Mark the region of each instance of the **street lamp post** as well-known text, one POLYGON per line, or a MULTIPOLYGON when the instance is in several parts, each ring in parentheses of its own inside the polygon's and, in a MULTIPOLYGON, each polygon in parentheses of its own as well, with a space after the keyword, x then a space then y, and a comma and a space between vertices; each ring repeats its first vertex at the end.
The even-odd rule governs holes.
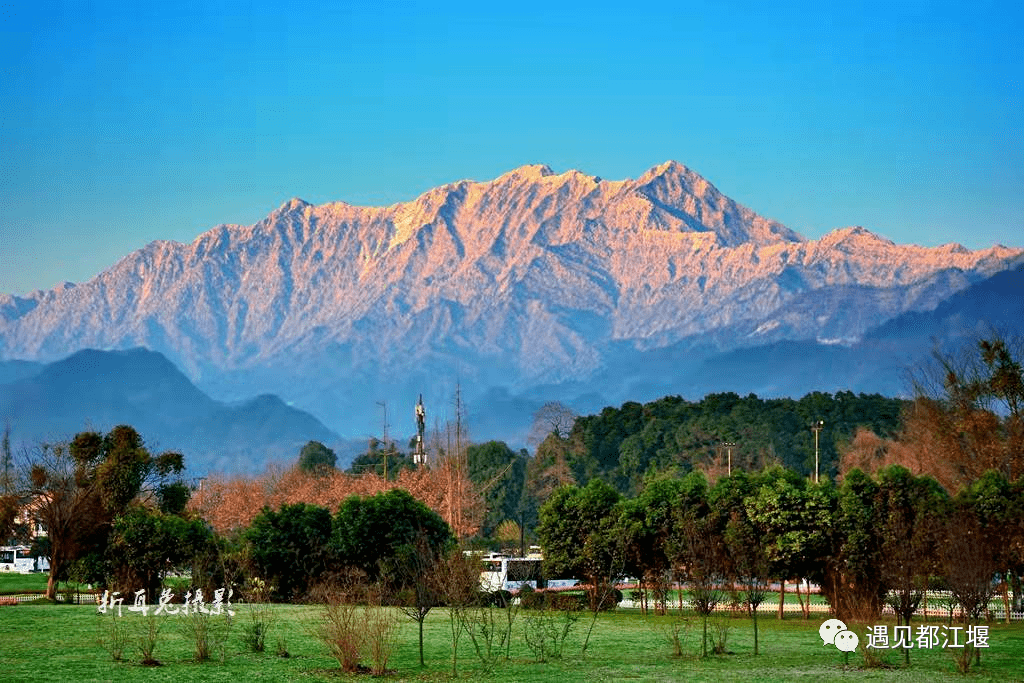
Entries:
POLYGON ((814 482, 818 484, 819 478, 819 434, 824 424, 823 420, 818 420, 811 428, 815 435, 815 471, 814 482))

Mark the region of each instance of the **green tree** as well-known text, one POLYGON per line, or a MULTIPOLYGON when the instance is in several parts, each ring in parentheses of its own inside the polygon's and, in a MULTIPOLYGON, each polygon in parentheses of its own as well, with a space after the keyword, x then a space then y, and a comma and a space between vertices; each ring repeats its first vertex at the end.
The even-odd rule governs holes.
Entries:
POLYGON ((708 618, 722 598, 722 584, 727 576, 727 560, 722 532, 708 505, 707 487, 703 477, 699 472, 688 477, 693 481, 686 496, 680 498, 673 512, 674 526, 668 544, 669 552, 675 566, 681 568, 691 587, 691 601, 696 611, 701 615, 703 624, 702 643, 702 656, 707 656, 707 622, 708 618))
POLYGON ((159 593, 163 578, 170 572, 180 570, 190 566, 194 557, 205 551, 212 542, 212 532, 202 520, 196 519, 189 520, 174 514, 167 514, 141 506, 134 506, 115 519, 105 554, 108 587, 127 595, 136 590, 145 589, 148 601, 153 602, 159 593))
POLYGON ((958 506, 973 510, 977 518, 980 536, 984 543, 991 547, 993 558, 1003 579, 1002 586, 1006 607, 1010 607, 1009 587, 1013 589, 1013 611, 1020 611, 1022 602, 1021 577, 1024 572, 1024 476, 1011 483, 1003 473, 991 469, 957 495, 958 506))
POLYGON ((749 469, 779 462, 803 475, 814 472, 814 433, 808 428, 819 420, 825 422, 819 441, 822 474, 826 476, 836 468, 836 444, 852 438, 859 426, 881 435, 890 435, 898 429, 905 401, 864 394, 814 392, 797 401, 790 399, 761 399, 752 394, 742 397, 734 393, 711 394, 695 404, 674 395, 642 405, 634 402, 604 409, 597 415, 578 417, 564 442, 569 448, 568 462, 580 486, 597 476, 613 484, 621 493, 635 495, 649 472, 677 468, 684 472, 720 457, 723 442, 732 442, 732 469, 749 469))
MULTIPOLYGON (((992 536, 995 530, 984 526, 981 519, 981 511, 966 497, 959 497, 954 501, 953 511, 948 519, 945 539, 940 549, 943 574, 953 598, 963 611, 965 624, 977 623, 996 591, 995 577, 999 569, 998 552, 992 536)), ((980 663, 981 649, 974 647, 976 662, 980 663)), ((963 652, 965 659, 960 662, 969 665, 969 649, 963 652)))
POLYGON ((738 471, 729 476, 719 479, 708 495, 712 514, 722 532, 726 555, 726 572, 742 590, 741 596, 753 621, 754 635, 754 655, 759 654, 758 608, 766 600, 769 587, 770 567, 767 551, 757 528, 748 515, 745 503, 747 498, 752 496, 760 483, 760 477, 747 475, 744 471, 738 471))
POLYGON ((50 564, 47 597, 54 600, 58 580, 65 577, 72 563, 89 553, 103 552, 113 522, 140 495, 156 495, 161 488, 173 484, 184 468, 182 454, 170 452, 153 457, 145 447, 141 436, 131 426, 119 425, 105 435, 94 432, 81 432, 68 444, 42 445, 30 460, 27 495, 31 497, 37 514, 47 527, 51 545, 50 564))
POLYGON ((490 441, 485 443, 470 445, 466 450, 466 455, 469 477, 476 490, 483 494, 486 509, 481 527, 481 536, 491 537, 499 524, 508 519, 518 519, 525 480, 526 468, 526 457, 513 451, 502 441, 490 441))
POLYGON ((254 569, 259 577, 276 584, 276 594, 281 600, 288 601, 303 595, 316 580, 334 567, 334 558, 331 550, 332 522, 330 511, 322 507, 301 503, 284 505, 276 512, 265 506, 244 534, 254 569))
MULTIPOLYGON (((821 582, 828 596, 834 597, 834 591, 829 594, 825 566, 833 551, 833 529, 836 505, 835 490, 827 480, 816 486, 794 472, 773 466, 763 473, 753 495, 744 498, 747 517, 756 530, 766 552, 770 575, 783 580, 807 578, 821 582)), ((782 612, 782 600, 780 595, 780 619, 782 612)), ((805 607, 805 618, 809 615, 805 607)))
MULTIPOLYGON (((939 568, 938 553, 949 505, 948 493, 931 477, 914 477, 905 467, 891 466, 876 473, 877 480, 875 533, 881 538, 880 570, 881 582, 888 591, 886 600, 896 614, 899 624, 907 625, 923 599, 929 577, 939 568)), ((904 647, 905 662, 909 664, 910 652, 904 647)))
POLYGON ((298 466, 304 472, 311 474, 321 474, 335 469, 337 457, 334 451, 318 441, 308 441, 299 452, 298 466))
POLYGON ((366 573, 371 580, 378 578, 387 568, 388 563, 422 539, 432 551, 438 551, 453 543, 452 532, 447 523, 436 513, 403 489, 394 489, 368 497, 351 496, 343 502, 333 520, 332 547, 339 561, 343 564, 357 568, 366 573))
POLYGON ((667 474, 648 477, 641 492, 636 498, 622 501, 615 533, 622 543, 624 550, 624 571, 641 578, 645 599, 647 585, 653 586, 661 596, 660 609, 664 611, 667 583, 673 568, 670 546, 677 520, 678 508, 691 506, 696 499, 704 500, 706 493, 706 481, 701 473, 695 471, 682 478, 667 474))
POLYGON ((386 446, 380 441, 375 438, 370 438, 367 451, 357 456, 350 465, 348 472, 354 474, 374 473, 382 476, 386 473, 389 480, 395 480, 401 470, 413 467, 412 459, 408 454, 398 451, 393 441, 389 441, 386 446))
POLYGON ((883 537, 879 532, 879 523, 882 516, 879 486, 870 476, 855 468, 846 474, 838 491, 838 505, 834 519, 835 545, 823 588, 839 618, 866 621, 878 618, 888 589, 882 572, 883 560, 883 537))
POLYGON ((544 563, 545 575, 549 577, 575 577, 583 579, 596 589, 623 563, 624 546, 614 532, 619 515, 620 495, 610 485, 595 478, 584 488, 569 486, 556 490, 540 510, 540 522, 537 529, 538 537, 545 551, 544 563))

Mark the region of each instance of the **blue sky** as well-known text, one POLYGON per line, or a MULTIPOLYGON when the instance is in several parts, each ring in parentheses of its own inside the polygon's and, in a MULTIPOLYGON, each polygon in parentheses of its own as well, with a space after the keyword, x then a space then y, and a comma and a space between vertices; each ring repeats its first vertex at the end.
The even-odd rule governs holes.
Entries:
POLYGON ((253 223, 290 197, 381 206, 413 198, 433 186, 464 178, 487 180, 525 163, 546 163, 558 171, 574 168, 609 179, 632 177, 669 158, 687 164, 739 202, 812 238, 840 226, 859 224, 897 242, 1024 245, 1024 20, 1016 2, 965 2, 803 3, 472 3, 326 3, 198 2, 174 3, 14 2, 0 9, 0 292, 23 293, 67 280, 84 281, 155 238, 189 241, 217 223, 253 223))

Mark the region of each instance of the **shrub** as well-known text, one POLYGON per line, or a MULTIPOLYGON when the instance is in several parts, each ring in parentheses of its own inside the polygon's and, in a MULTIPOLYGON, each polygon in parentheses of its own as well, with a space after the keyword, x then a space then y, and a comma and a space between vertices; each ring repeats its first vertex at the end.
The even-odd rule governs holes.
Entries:
POLYGON ((251 577, 247 582, 247 597, 249 604, 249 619, 244 628, 242 639, 251 652, 263 652, 265 648, 266 638, 275 620, 275 614, 273 606, 270 600, 270 587, 264 580, 257 577, 251 577))
POLYGON ((141 663, 145 666, 160 666, 161 664, 155 657, 155 649, 158 643, 160 630, 161 630, 163 620, 159 617, 153 614, 149 614, 141 620, 142 625, 137 637, 137 645, 142 658, 141 663))
POLYGON ((108 616, 98 612, 97 633, 97 643, 110 654, 113 661, 118 662, 124 660, 124 652, 128 645, 130 636, 124 617, 118 617, 112 610, 108 616))
POLYGON ((623 598, 622 591, 612 586, 606 584, 600 586, 592 592, 590 599, 592 603, 587 606, 593 608, 599 611, 608 611, 616 608, 618 604, 622 602, 623 598))
POLYGON ((689 628, 689 623, 682 620, 676 620, 669 625, 667 634, 669 643, 673 646, 673 657, 682 657, 684 654, 686 641, 689 628))
POLYGON ((320 619, 315 628, 315 634, 327 647, 331 656, 335 658, 344 672, 357 672, 360 668, 360 658, 365 636, 364 624, 360 612, 360 608, 340 592, 321 589, 315 592, 321 597, 324 604, 320 619))
POLYGON ((727 654, 727 642, 731 626, 730 622, 725 618, 719 618, 713 622, 712 645, 712 650, 715 655, 727 654))
POLYGON ((371 671, 374 676, 384 676, 387 672, 387 664, 397 645, 397 633, 399 625, 395 612, 382 605, 380 600, 371 600, 371 604, 364 608, 362 620, 365 628, 365 645, 372 665, 371 671))
POLYGON ((548 593, 545 598, 546 606, 550 609, 562 611, 582 611, 587 609, 589 605, 589 599, 587 594, 575 592, 561 592, 557 593, 548 593))
POLYGON ((579 611, 562 611, 542 610, 534 614, 527 616, 524 621, 524 635, 527 646, 534 654, 537 662, 545 662, 551 659, 557 659, 561 658, 565 642, 580 616, 579 611))
POLYGON ((513 597, 511 592, 504 590, 498 590, 491 593, 492 604, 501 608, 508 608, 512 606, 513 597))
POLYGON ((181 628, 186 637, 190 639, 194 645, 193 656, 194 661, 198 663, 209 661, 215 649, 220 651, 222 662, 226 656, 224 646, 231 629, 230 617, 226 614, 219 616, 215 614, 198 610, 190 610, 180 622, 181 628))
POLYGON ((545 593, 541 591, 537 591, 528 584, 524 584, 520 589, 519 593, 520 601, 520 606, 524 609, 532 610, 543 609, 545 606, 545 593))

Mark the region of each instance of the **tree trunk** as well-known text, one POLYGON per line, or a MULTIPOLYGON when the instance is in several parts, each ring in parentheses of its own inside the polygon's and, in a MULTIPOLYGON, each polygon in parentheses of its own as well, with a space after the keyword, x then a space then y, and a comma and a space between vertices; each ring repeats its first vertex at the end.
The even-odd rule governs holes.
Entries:
POLYGON ((425 615, 422 615, 419 621, 419 650, 420 666, 421 668, 425 666, 424 657, 423 626, 424 626, 425 615))
MULTIPOLYGON (((796 583, 796 596, 804 619, 809 618, 809 605, 805 609, 803 597, 800 588, 801 580, 798 579, 796 583)), ((809 604, 809 595, 807 597, 809 604)))
POLYGON ((926 624, 928 621, 928 598, 929 578, 926 572, 924 579, 924 589, 922 597, 924 620, 926 624))
POLYGON ((58 584, 58 577, 65 567, 65 562, 63 548, 63 544, 55 545, 51 546, 50 568, 47 585, 46 598, 51 601, 55 601, 58 584))
POLYGON ((779 602, 778 609, 778 619, 781 620, 784 618, 785 582, 784 578, 783 580, 780 580, 779 602))
POLYGON ((757 619, 757 611, 755 607, 752 611, 752 615, 754 631, 754 653, 756 657, 759 653, 758 626, 757 619))
POLYGON ((46 593, 46 598, 51 601, 55 601, 56 597, 57 582, 56 575, 56 566, 51 564, 51 570, 48 579, 46 593))

